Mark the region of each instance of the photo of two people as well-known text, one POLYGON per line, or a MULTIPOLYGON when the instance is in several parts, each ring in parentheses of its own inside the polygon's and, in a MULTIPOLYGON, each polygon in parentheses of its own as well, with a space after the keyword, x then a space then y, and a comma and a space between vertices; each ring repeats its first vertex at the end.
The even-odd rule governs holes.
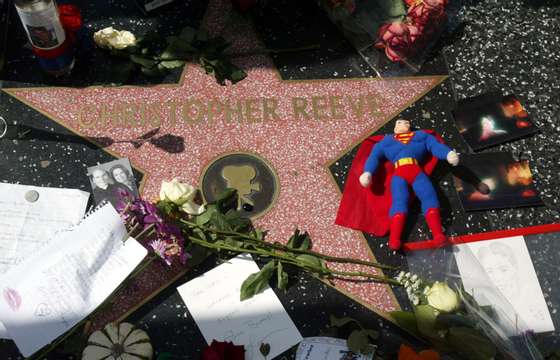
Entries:
POLYGON ((120 199, 120 194, 123 190, 134 197, 139 197, 139 193, 130 163, 127 158, 120 159, 88 168, 88 174, 96 205, 105 200, 116 206, 120 199))

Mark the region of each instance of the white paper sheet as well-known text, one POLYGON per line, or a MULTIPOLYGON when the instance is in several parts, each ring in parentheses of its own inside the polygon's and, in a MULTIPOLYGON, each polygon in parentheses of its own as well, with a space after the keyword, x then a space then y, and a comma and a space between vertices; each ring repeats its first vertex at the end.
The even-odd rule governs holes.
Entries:
POLYGON ((463 244, 456 246, 455 256, 463 284, 466 291, 472 294, 480 305, 492 305, 497 313, 498 323, 508 336, 515 335, 527 330, 538 332, 554 331, 554 326, 523 236, 511 237, 463 244))
POLYGON ((97 308, 126 278, 142 260, 147 253, 146 249, 135 240, 128 237, 125 227, 112 205, 107 204, 89 216, 70 231, 59 231, 49 244, 0 278, 2 297, 0 301, 0 317, 23 356, 29 356, 67 331, 97 308))
MULTIPOLYGON (((78 222, 84 215, 89 197, 89 193, 80 190, 40 187, 4 183, 0 183, 0 276, 34 253, 41 247, 45 246, 55 232, 78 222), (37 201, 32 202, 28 201, 25 196, 29 191, 38 193, 37 201)), ((9 338, 7 331, 0 321, 0 338, 9 338)))
POLYGON ((304 338, 298 347, 296 354, 295 360, 371 360, 375 354, 376 347, 372 345, 369 346, 369 350, 365 354, 361 353, 355 353, 349 350, 346 340, 328 337, 311 337, 309 338, 304 338))
POLYGON ((208 344, 213 340, 222 341, 230 341, 237 345, 245 345, 245 360, 262 360, 262 355, 259 350, 261 343, 267 343, 271 345, 270 354, 266 357, 271 359, 298 343, 302 340, 302 336, 285 310, 273 290, 269 288, 262 293, 242 302, 239 300, 241 284, 249 275, 259 271, 258 266, 249 255, 242 254, 196 278, 178 288, 179 293, 197 324, 208 344))

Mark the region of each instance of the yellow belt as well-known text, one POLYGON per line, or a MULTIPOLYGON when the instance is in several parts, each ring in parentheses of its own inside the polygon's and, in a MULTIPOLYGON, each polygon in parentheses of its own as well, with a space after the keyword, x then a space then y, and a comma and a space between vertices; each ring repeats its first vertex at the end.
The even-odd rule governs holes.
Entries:
POLYGON ((416 159, 409 157, 407 158, 402 158, 398 160, 394 163, 395 168, 397 168, 406 165, 418 165, 418 161, 416 159))

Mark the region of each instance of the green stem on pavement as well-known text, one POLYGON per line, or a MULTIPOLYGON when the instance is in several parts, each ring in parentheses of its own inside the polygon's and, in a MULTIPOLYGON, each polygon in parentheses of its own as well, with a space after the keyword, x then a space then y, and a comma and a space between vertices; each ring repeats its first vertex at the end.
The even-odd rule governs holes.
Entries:
POLYGON ((241 248, 224 244, 219 244, 211 243, 193 236, 188 236, 188 239, 195 244, 205 247, 220 250, 224 250, 242 253, 249 253, 264 256, 268 256, 276 258, 288 263, 304 269, 324 275, 334 275, 358 277, 365 277, 377 281, 397 285, 401 285, 397 281, 386 277, 364 272, 345 272, 321 267, 317 267, 307 262, 302 262, 293 257, 284 255, 284 254, 276 252, 271 252, 264 250, 249 249, 241 248))
POLYGON ((244 239, 273 248, 277 250, 287 251, 300 254, 306 254, 316 256, 330 262, 349 263, 373 267, 390 270, 395 270, 398 268, 391 266, 368 261, 350 258, 332 256, 323 254, 309 250, 297 249, 291 248, 285 245, 277 243, 270 243, 263 240, 260 240, 250 235, 233 231, 218 230, 212 229, 186 220, 180 219, 181 222, 187 225, 200 228, 202 230, 224 235, 237 236, 244 239))

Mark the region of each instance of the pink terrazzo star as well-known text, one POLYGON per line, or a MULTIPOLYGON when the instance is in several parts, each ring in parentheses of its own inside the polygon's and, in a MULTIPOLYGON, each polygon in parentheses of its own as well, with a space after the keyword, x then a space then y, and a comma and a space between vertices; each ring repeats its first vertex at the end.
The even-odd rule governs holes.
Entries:
MULTIPOLYGON (((184 71, 181 85, 173 86, 70 89, 66 88, 10 89, 8 93, 76 132, 89 137, 110 137, 117 141, 134 138, 153 129, 161 119, 160 134, 171 134, 184 138, 184 152, 169 153, 147 142, 138 149, 126 142, 113 143, 108 149, 120 157, 128 157, 135 166, 145 170, 144 197, 153 199, 157 198, 161 181, 176 177, 197 186, 204 167, 221 154, 233 152, 252 152, 267 160, 278 174, 281 189, 275 206, 255 223, 261 228, 270 230, 268 240, 286 242, 296 227, 309 232, 316 250, 332 255, 373 260, 373 255, 361 233, 334 225, 334 221, 341 195, 327 166, 441 82, 443 76, 408 78, 323 80, 313 81, 285 81, 280 79, 270 59, 263 54, 239 59, 238 64, 248 71, 248 78, 233 86, 220 86, 197 66, 191 65, 184 71), (202 104, 230 104, 232 108, 229 118, 236 120, 235 104, 237 100, 262 99, 254 101, 258 109, 264 98, 278 99, 277 118, 263 119, 262 113, 255 111, 256 122, 245 113, 243 121, 228 121, 228 114, 216 105, 211 122, 206 117, 197 122, 185 122, 182 105, 198 99, 202 104), (325 96, 328 102, 332 96, 340 96, 346 110, 346 116, 336 119, 317 120, 313 112, 311 96, 325 96), (114 110, 113 117, 132 118, 147 104, 152 123, 123 128, 112 123, 99 124, 100 120, 108 118, 107 111, 114 110), (358 117, 350 110, 346 97, 357 98, 361 96, 375 98, 380 106, 377 113, 358 117), (293 116, 293 98, 307 98, 309 119, 293 116), (96 122, 94 126, 84 127, 84 119, 96 122)), ((337 281, 336 288, 382 315, 399 307, 389 287, 382 284, 337 281)), ((229 32, 235 50, 254 49, 260 45, 252 28, 246 24, 238 24, 229 32)), ((219 20, 211 15, 225 13, 214 3, 206 22, 213 30, 220 29, 219 20)), ((342 271, 368 270, 358 266, 339 266, 342 271)), ((326 107, 322 113, 331 116, 331 107, 326 107)), ((189 113, 189 117, 196 118, 196 113, 189 113)))

